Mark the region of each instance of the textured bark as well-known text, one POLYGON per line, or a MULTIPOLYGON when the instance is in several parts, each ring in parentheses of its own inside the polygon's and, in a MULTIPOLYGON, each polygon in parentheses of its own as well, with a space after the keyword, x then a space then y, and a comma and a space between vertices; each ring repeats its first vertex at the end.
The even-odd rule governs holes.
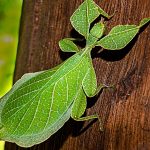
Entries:
MULTIPOLYGON (((150 26, 148 26, 143 28, 138 36, 124 49, 120 51, 104 51, 100 54, 96 54, 96 49, 93 53, 93 62, 97 75, 98 83, 112 84, 116 86, 115 90, 109 89, 103 91, 98 97, 94 98, 88 99, 88 105, 87 114, 92 114, 96 112, 100 115, 104 123, 105 132, 99 132, 99 126, 98 122, 94 122, 89 125, 89 122, 76 122, 71 120, 65 124, 65 126, 45 142, 29 149, 34 150, 111 150, 148 150, 150 147, 150 80, 150 30, 150 26)), ((82 0, 26 0, 23 4, 23 9, 22 13, 19 43, 14 81, 18 79, 25 73, 38 71, 54 67, 60 63, 69 56, 59 51, 58 41, 64 37, 68 37, 78 35, 72 29, 69 19, 76 8, 81 4, 82 0)), ((150 0, 104 0, 102 1, 96 0, 94 1, 110 14, 116 12, 114 16, 110 21, 106 23, 108 27, 108 31, 114 26, 118 24, 138 24, 141 19, 145 17, 150 17, 150 0)), ((24 149, 10 143, 6 143, 5 150, 22 150, 24 149)))

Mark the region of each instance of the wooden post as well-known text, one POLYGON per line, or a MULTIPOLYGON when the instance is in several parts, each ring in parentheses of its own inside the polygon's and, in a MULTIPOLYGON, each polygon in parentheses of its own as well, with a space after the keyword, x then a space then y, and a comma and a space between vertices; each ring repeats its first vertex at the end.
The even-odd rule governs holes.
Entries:
MULTIPOLYGON (((109 89, 105 90, 96 98, 88 99, 88 105, 87 114, 92 114, 96 112, 101 116, 105 128, 104 132, 100 132, 98 122, 94 122, 88 126, 89 122, 77 122, 70 120, 64 127, 42 144, 34 146, 29 150, 101 150, 148 150, 150 147, 150 25, 141 30, 139 35, 124 49, 120 51, 104 51, 99 54, 93 54, 94 60, 93 58, 94 67, 96 70, 98 83, 112 84, 116 86, 115 90, 109 89)), ((82 0, 29 0, 23 2, 23 8, 21 20, 21 24, 19 42, 14 82, 27 72, 33 72, 51 68, 61 63, 61 62, 69 56, 59 51, 58 42, 61 38, 74 36, 69 19, 76 8, 81 4, 82 0)), ((138 24, 141 19, 145 17, 150 17, 150 0, 104 0, 102 1, 96 0, 94 1, 110 14, 116 13, 110 21, 106 23, 108 32, 113 26, 120 24, 138 24)), ((5 150, 21 150, 25 149, 10 143, 6 143, 5 150)))

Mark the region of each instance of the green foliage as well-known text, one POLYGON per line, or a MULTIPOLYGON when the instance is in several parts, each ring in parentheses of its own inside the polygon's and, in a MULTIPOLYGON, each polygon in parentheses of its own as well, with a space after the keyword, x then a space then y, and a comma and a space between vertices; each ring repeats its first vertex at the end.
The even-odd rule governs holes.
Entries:
POLYGON ((0 0, 0 97, 4 94, 10 89, 12 85, 12 81, 15 63, 16 52, 17 48, 18 36, 19 24, 19 20, 21 12, 21 8, 22 0, 0 0))
MULTIPOLYGON (((91 51, 93 47, 98 46, 105 47, 111 50, 123 48, 132 40, 139 30, 140 26, 141 27, 150 21, 150 19, 146 19, 142 20, 139 26, 131 25, 122 25, 114 27, 107 36, 102 37, 104 30, 104 24, 100 23, 95 24, 91 30, 90 29, 91 23, 100 15, 109 18, 107 14, 91 0, 85 0, 74 13, 71 18, 71 22, 73 26, 80 34, 84 35, 87 41, 86 43, 86 47, 79 51, 78 47, 69 39, 64 39, 59 42, 59 45, 62 51, 69 52, 77 52, 73 56, 66 60, 66 61, 55 68, 41 72, 26 74, 18 81, 16 83, 10 91, 1 99, 0 106, 0 138, 10 142, 14 142, 19 145, 23 147, 29 147, 42 142, 47 139, 61 128, 70 117, 78 121, 83 121, 92 119, 97 118, 100 122, 100 120, 97 114, 89 116, 82 117, 86 109, 87 102, 86 101, 86 97, 92 97, 96 95, 102 88, 107 87, 101 83, 98 87, 95 73, 92 62, 91 55, 91 51)), ((101 124, 100 126, 101 130, 102 128, 101 124)))

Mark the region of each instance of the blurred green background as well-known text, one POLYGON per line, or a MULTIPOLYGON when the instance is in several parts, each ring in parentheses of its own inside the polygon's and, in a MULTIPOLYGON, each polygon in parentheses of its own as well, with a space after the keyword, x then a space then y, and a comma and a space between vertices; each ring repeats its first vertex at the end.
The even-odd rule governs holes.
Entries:
MULTIPOLYGON (((1 97, 10 89, 12 85, 13 75, 15 65, 16 55, 18 40, 18 36, 20 20, 21 12, 22 0, 0 0, 0 97, 1 97)), ((4 142, 0 142, 0 150, 3 150, 4 144, 4 142)))

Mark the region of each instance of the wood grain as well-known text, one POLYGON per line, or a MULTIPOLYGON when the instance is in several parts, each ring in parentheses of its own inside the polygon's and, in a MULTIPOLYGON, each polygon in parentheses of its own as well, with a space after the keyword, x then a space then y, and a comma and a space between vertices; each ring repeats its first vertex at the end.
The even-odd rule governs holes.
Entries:
MULTIPOLYGON (((96 112, 101 116, 105 128, 104 132, 100 132, 98 122, 93 122, 89 124, 89 122, 76 122, 72 120, 66 123, 64 127, 42 144, 29 148, 31 150, 150 150, 150 65, 150 24, 149 26, 142 28, 139 35, 124 49, 121 51, 104 51, 96 55, 97 49, 93 51, 93 61, 97 76, 98 83, 112 84, 116 87, 114 90, 110 89, 104 90, 97 98, 88 99, 88 105, 87 114, 92 114, 96 112)), ((63 38, 77 35, 75 31, 73 31, 69 19, 76 8, 81 4, 82 0, 26 0, 23 4, 20 33, 14 81, 20 78, 25 72, 33 72, 46 69, 51 68, 59 64, 69 56, 60 52, 58 45, 58 41, 63 38)), ((110 14, 116 13, 110 21, 106 22, 107 27, 107 32, 114 26, 120 24, 138 24, 141 19, 145 17, 150 17, 150 0, 104 0, 102 1, 96 0, 94 1, 110 14)), ((23 150, 25 149, 10 143, 6 143, 5 150, 23 150)))

